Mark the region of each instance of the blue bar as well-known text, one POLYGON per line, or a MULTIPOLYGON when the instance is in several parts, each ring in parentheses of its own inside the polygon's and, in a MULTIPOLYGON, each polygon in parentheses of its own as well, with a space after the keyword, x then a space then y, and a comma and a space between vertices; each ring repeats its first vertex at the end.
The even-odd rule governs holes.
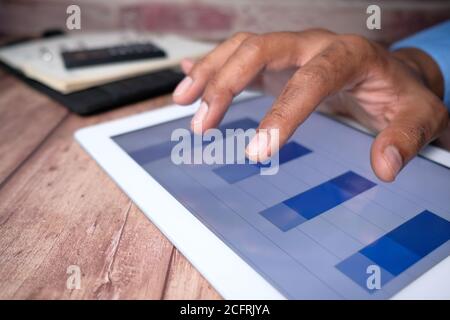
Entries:
POLYGON ((367 290, 366 281, 368 275, 366 271, 369 265, 376 265, 382 270, 381 275, 381 281, 382 285, 388 282, 400 274, 440 246, 450 240, 450 222, 429 211, 425 210, 419 214, 393 230, 381 237, 358 252, 339 263, 336 267, 354 281, 367 290))
POLYGON ((285 232, 289 230, 306 221, 307 220, 293 210, 282 203, 280 203, 265 210, 261 212, 261 215, 265 217, 268 220, 275 225, 281 230, 285 232))
POLYGON ((396 276, 421 259, 421 257, 417 255, 412 251, 393 240, 388 236, 384 236, 361 250, 359 252, 372 261, 377 265, 384 268, 393 275, 396 276))
MULTIPOLYGON (((279 164, 281 165, 292 160, 303 156, 308 154, 312 152, 311 150, 293 141, 289 142, 283 146, 279 152, 279 164)), ((257 167, 270 167, 270 163, 265 165, 259 163, 255 165, 259 166, 257 167)))
POLYGON ((273 214, 266 213, 272 211, 274 207, 264 210, 261 214, 282 230, 286 231, 297 226, 305 221, 313 218, 335 207, 365 191, 375 186, 376 184, 362 177, 351 171, 349 171, 343 174, 284 201, 283 204, 301 216, 304 219, 292 219, 292 223, 286 223, 280 228, 279 223, 273 218, 273 214))
POLYGON ((425 210, 420 214, 408 221, 400 227, 392 231, 388 234, 389 238, 412 251, 421 258, 425 256, 450 239, 450 222, 429 211, 425 210), (414 235, 422 235, 420 236, 412 236, 414 235))
POLYGON ((232 184, 257 174, 262 170, 255 165, 249 164, 229 164, 213 169, 213 172, 219 176, 227 182, 227 183, 232 184))
MULTIPOLYGON (((367 282, 370 275, 367 271, 369 266, 375 265, 375 263, 360 253, 358 252, 344 260, 335 267, 364 289, 370 293, 375 292, 375 289, 369 289, 367 282)), ((380 282, 381 288, 387 283, 392 280, 395 276, 390 273, 384 269, 380 267, 380 282)))
MULTIPOLYGON (((137 163, 141 165, 170 156, 172 149, 178 142, 176 141, 167 141, 138 150, 128 153, 137 163)), ((226 129, 241 129, 246 130, 257 127, 258 123, 250 118, 245 118, 230 122, 229 122, 218 127, 224 136, 226 129)), ((212 142, 208 141, 204 141, 202 145, 206 145, 212 142)), ((191 135, 192 140, 194 135, 191 135)), ((192 145, 193 145, 193 140, 191 141, 192 145)))
POLYGON ((250 129, 256 129, 258 126, 258 122, 249 118, 243 118, 220 125, 218 128, 222 133, 224 136, 225 134, 226 129, 234 129, 232 130, 239 129, 247 130, 250 129))
POLYGON ((283 203, 294 210, 308 220, 313 218, 333 208, 367 190, 375 186, 376 184, 362 177, 351 171, 345 173, 320 185, 308 190, 285 201, 283 203))
MULTIPOLYGON (((230 164, 222 166, 213 170, 214 174, 215 173, 230 184, 232 184, 245 179, 249 177, 260 173, 262 167, 269 167, 271 164, 264 165, 259 163, 257 164, 250 164, 246 159, 247 163, 243 164, 230 164)), ((279 165, 300 157, 312 152, 311 150, 295 142, 290 142, 283 146, 279 153, 279 165)))
POLYGON ((138 150, 129 153, 132 159, 138 163, 139 165, 143 165, 150 162, 161 159, 170 155, 172 149, 177 142, 168 141, 170 142, 166 142, 151 146, 138 150))

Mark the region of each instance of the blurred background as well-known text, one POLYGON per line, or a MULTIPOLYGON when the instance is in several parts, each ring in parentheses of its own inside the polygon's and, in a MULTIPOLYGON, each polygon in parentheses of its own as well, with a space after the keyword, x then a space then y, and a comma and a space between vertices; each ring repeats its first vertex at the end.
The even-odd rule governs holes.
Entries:
POLYGON ((85 0, 78 1, 70 0, 0 0, 0 33, 6 35, 23 35, 38 34, 44 30, 51 28, 65 29, 65 10, 69 4, 78 4, 82 11, 82 31, 89 31, 123 29, 133 29, 141 31, 168 32, 186 35, 200 39, 220 40, 237 31, 245 31, 262 32, 282 30, 299 30, 311 27, 323 27, 338 32, 358 33, 381 42, 389 43, 437 22, 450 18, 450 0, 384 0, 380 1, 368 0, 231 0, 85 0), (365 23, 367 18, 366 9, 369 4, 379 4, 382 9, 382 29, 374 31, 368 30, 365 23))

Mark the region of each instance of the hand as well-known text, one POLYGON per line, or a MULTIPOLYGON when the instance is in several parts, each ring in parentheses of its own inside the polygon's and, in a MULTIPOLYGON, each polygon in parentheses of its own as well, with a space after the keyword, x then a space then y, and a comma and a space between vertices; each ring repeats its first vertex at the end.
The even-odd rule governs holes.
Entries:
MULTIPOLYGON (((271 108, 259 125, 258 129, 279 129, 279 146, 283 145, 298 127, 324 99, 341 100, 339 112, 350 114, 367 126, 379 132, 371 148, 371 162, 374 172, 381 180, 392 181, 409 160, 415 156, 423 146, 438 136, 448 124, 448 113, 438 96, 442 91, 442 77, 431 59, 424 54, 405 51, 391 53, 376 44, 356 35, 339 35, 325 30, 315 29, 297 33, 283 32, 258 35, 240 32, 224 42, 198 62, 183 61, 182 66, 187 75, 174 92, 173 99, 177 104, 190 104, 201 96, 202 104, 192 120, 193 131, 201 125, 201 131, 217 126, 223 117, 233 97, 264 74, 284 72, 288 79, 271 108)), ((270 142, 263 144, 257 142, 259 132, 246 148, 249 159, 261 161, 278 151, 270 142)), ((270 141, 270 137, 261 137, 260 141, 270 141)))

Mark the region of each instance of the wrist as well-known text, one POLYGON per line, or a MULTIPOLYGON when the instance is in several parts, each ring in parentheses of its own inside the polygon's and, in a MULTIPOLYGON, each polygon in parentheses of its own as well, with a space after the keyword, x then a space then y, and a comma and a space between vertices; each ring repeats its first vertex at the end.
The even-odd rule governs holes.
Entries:
POLYGON ((444 80, 440 69, 438 65, 428 54, 423 51, 419 49, 413 48, 402 48, 392 52, 392 55, 410 67, 422 80, 427 87, 441 99, 443 99, 444 91, 444 80))

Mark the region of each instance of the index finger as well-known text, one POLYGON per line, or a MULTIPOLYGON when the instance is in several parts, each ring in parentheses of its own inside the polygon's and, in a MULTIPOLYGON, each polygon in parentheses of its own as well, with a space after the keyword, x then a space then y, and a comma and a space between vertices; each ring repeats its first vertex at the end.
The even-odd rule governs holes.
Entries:
POLYGON ((227 60, 246 38, 252 35, 251 33, 246 33, 242 32, 236 34, 219 45, 199 61, 192 66, 187 75, 177 87, 173 94, 173 100, 177 103, 183 105, 189 104, 195 101, 202 93, 208 81, 227 60))
POLYGON ((355 36, 344 36, 331 44, 323 51, 298 70, 288 82, 286 86, 269 111, 260 123, 257 134, 247 147, 246 154, 252 161, 263 161, 275 154, 278 150, 289 138, 301 123, 305 121, 323 99, 346 87, 352 87, 363 79, 366 73, 367 67, 373 57, 370 45, 366 39, 355 36), (278 141, 274 141, 271 137, 261 137, 261 135, 269 135, 272 130, 278 130, 278 141), (262 144, 257 141, 267 141, 267 144, 262 144))

